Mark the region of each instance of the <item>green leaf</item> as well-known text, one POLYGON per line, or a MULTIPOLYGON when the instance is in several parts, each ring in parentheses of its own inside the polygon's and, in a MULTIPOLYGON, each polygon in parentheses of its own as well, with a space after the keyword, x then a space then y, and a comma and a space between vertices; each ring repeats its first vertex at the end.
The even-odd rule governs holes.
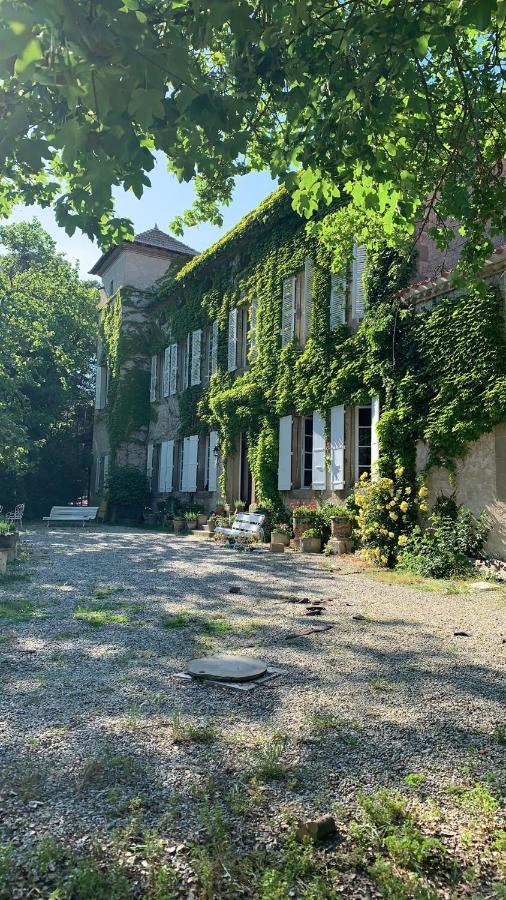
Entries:
POLYGON ((24 72, 26 68, 43 57, 42 49, 39 40, 33 37, 25 46, 23 52, 17 59, 15 65, 15 70, 17 74, 24 72))

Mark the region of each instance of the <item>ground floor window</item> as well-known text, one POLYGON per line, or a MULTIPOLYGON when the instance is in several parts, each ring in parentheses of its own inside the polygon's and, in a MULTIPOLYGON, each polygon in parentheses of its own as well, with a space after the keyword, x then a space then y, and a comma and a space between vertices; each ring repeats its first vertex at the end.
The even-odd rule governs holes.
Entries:
POLYGON ((313 415, 302 418, 301 462, 301 488, 311 488, 313 477, 313 415))
POLYGON ((372 448, 372 411, 371 406, 357 407, 356 452, 356 474, 357 480, 364 473, 370 474, 371 470, 372 448))

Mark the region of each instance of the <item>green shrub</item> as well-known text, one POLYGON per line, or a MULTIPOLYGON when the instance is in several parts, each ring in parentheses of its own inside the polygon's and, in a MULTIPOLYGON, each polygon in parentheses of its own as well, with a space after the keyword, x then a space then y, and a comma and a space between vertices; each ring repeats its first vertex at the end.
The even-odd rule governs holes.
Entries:
POLYGON ((302 537, 303 538, 316 538, 321 539, 321 534, 318 528, 310 528, 303 532, 302 537))
POLYGON ((114 466, 109 474, 105 488, 105 494, 107 501, 113 504, 144 507, 146 501, 148 496, 148 487, 146 477, 140 470, 133 466, 128 466, 120 467, 114 466))
POLYGON ((8 534, 14 531, 14 526, 12 522, 8 522, 4 519, 0 519, 0 535, 4 534, 8 534))
POLYGON ((443 498, 437 504, 424 529, 416 526, 408 537, 398 561, 398 566, 401 570, 426 577, 444 578, 469 575, 473 570, 470 557, 480 556, 490 527, 483 512, 479 517, 475 517, 466 507, 456 505, 451 499, 443 498))

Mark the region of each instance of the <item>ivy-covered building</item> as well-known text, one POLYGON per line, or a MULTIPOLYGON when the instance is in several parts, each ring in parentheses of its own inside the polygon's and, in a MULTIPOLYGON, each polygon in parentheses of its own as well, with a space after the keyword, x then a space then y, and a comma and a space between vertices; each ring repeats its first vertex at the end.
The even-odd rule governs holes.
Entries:
POLYGON ((444 273, 445 259, 428 238, 419 240, 415 254, 386 247, 380 240, 366 252, 354 239, 350 224, 339 257, 330 241, 323 242, 292 210, 284 190, 276 192, 208 250, 199 255, 171 237, 153 230, 103 256, 92 271, 102 276, 105 290, 101 316, 94 452, 93 500, 100 496, 109 469, 133 465, 145 471, 154 505, 162 499, 212 509, 220 499, 288 506, 290 501, 328 498, 345 499, 362 473, 373 470, 387 475, 402 466, 409 478, 424 470, 433 500, 439 491, 453 492, 477 512, 485 507, 493 521, 491 549, 506 557, 506 338, 504 328, 504 279, 506 248, 497 246, 485 265, 482 288, 452 289, 444 273))

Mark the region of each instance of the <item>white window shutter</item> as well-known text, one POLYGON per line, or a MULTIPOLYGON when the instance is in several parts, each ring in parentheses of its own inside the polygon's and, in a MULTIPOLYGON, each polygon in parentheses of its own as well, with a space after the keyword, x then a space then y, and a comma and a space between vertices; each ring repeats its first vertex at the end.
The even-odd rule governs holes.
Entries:
POLYGON ((345 269, 338 273, 332 273, 331 278, 330 311, 330 329, 333 330, 340 324, 346 324, 346 289, 347 285, 346 272, 345 269))
POLYGON ((238 312, 237 308, 229 310, 228 325, 228 371, 231 372, 235 371, 237 367, 237 324, 238 312))
POLYGON ((377 426, 380 415, 379 396, 374 396, 371 401, 371 477, 374 478, 377 474, 377 465, 379 458, 379 444, 377 430, 377 426))
POLYGON ((150 491, 152 487, 153 467, 153 443, 148 443, 147 448, 147 454, 146 473, 149 489, 150 491))
POLYGON ((160 477, 159 490, 163 493, 167 493, 172 491, 173 462, 174 444, 174 440, 171 440, 162 442, 160 450, 160 477))
POLYGON ((216 491, 217 487, 217 456, 214 451, 218 445, 219 439, 218 432, 214 431, 209 433, 209 451, 208 490, 212 492, 216 491))
POLYGON ((313 261, 306 256, 304 270, 304 282, 303 303, 302 314, 303 318, 302 325, 302 334, 304 339, 308 338, 311 332, 312 320, 313 291, 314 269, 313 261))
POLYGON ((331 444, 330 448, 331 458, 331 486, 333 490, 343 490, 345 486, 344 473, 344 455, 345 449, 344 436, 345 438, 344 430, 345 414, 343 405, 339 405, 331 408, 331 444))
POLYGON ((166 347, 164 351, 163 370, 163 377, 162 394, 164 398, 168 397, 170 392, 170 376, 171 354, 170 347, 166 347))
POLYGON ((98 365, 96 367, 96 382, 95 405, 95 409, 99 410, 102 409, 102 394, 103 372, 103 367, 98 365))
POLYGON ((192 349, 191 372, 191 386, 199 385, 201 382, 201 355, 202 333, 201 328, 192 332, 192 349))
POLYGON ((279 419, 279 446, 278 469, 278 490, 290 490, 292 486, 292 416, 286 416, 279 419))
POLYGON ((364 277, 366 262, 366 248, 355 243, 353 250, 352 283, 352 315, 354 319, 362 319, 365 312, 365 300, 364 277))
POLYGON ((295 309, 296 279, 294 276, 283 280, 282 305, 281 334, 281 346, 284 347, 294 338, 295 309))
POLYGON ((183 389, 185 389, 189 386, 190 368, 191 339, 190 334, 187 334, 186 345, 185 361, 184 370, 183 389))
POLYGON ((253 297, 251 305, 250 334, 251 360, 254 361, 258 358, 257 335, 257 324, 258 302, 258 297, 253 297))
POLYGON ((182 467, 181 486, 181 491, 185 492, 189 490, 188 485, 189 480, 188 477, 189 449, 189 445, 190 437, 183 438, 182 454, 183 453, 182 467))
POLYGON ((211 334, 212 336, 212 340, 210 356, 211 357, 210 362, 211 367, 210 372, 211 376, 217 372, 218 364, 218 321, 214 321, 212 324, 212 330, 211 334))
POLYGON ((178 346, 176 342, 170 346, 170 371, 169 392, 171 396, 175 395, 177 391, 178 357, 178 346))
POLYGON ((151 358, 151 367, 150 390, 150 401, 152 402, 156 400, 157 380, 157 356, 153 355, 151 358))
POLYGON ((313 435, 312 458, 312 490, 324 490, 326 486, 325 444, 325 421, 319 411, 313 411, 313 435))

